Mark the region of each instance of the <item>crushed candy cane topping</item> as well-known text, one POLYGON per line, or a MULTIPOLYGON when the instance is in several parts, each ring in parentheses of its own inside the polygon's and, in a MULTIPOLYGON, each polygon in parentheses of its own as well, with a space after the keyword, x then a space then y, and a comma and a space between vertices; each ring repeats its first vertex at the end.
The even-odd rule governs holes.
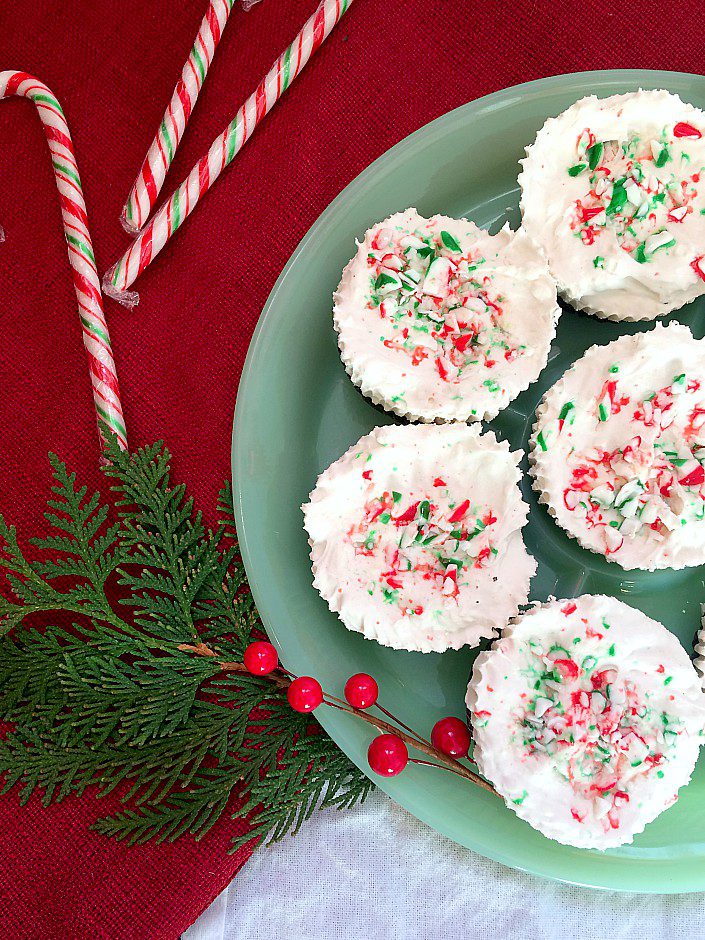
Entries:
POLYGON ((678 123, 662 127, 658 136, 643 137, 633 132, 624 140, 601 140, 588 126, 577 135, 573 160, 566 170, 569 176, 581 178, 584 192, 573 204, 570 226, 575 236, 586 246, 597 246, 593 266, 600 267, 599 243, 602 232, 610 229, 620 248, 641 264, 653 262, 657 252, 668 251, 676 245, 684 218, 700 208, 697 204, 701 184, 705 184, 705 166, 693 165, 689 155, 679 143, 685 136, 682 132, 685 127, 689 128, 689 139, 701 139, 702 132, 693 126, 678 123))
POLYGON ((467 696, 479 749, 478 765, 498 786, 508 803, 538 828, 563 842, 601 847, 626 841, 675 799, 676 790, 687 780, 697 757, 705 712, 705 700, 685 651, 664 627, 614 598, 587 595, 570 601, 555 601, 529 612, 508 628, 493 649, 479 658, 467 696), (493 748, 502 749, 507 765, 495 771, 503 758, 493 748))
POLYGON ((369 229, 344 273, 335 296, 334 318, 342 357, 352 378, 366 394, 396 413, 422 420, 478 420, 494 416, 533 381, 546 363, 559 312, 555 289, 544 258, 525 233, 504 229, 494 236, 478 228, 472 222, 440 216, 424 219, 412 208, 391 217, 369 229))
MULTIPOLYGON (((363 520, 352 527, 345 537, 350 538, 355 554, 377 557, 380 572, 377 582, 370 584, 369 592, 380 591, 386 603, 396 604, 404 617, 422 614, 425 607, 415 601, 416 582, 420 579, 445 597, 457 599, 460 587, 468 582, 468 569, 485 569, 495 562, 498 552, 492 530, 498 520, 490 504, 476 505, 468 498, 454 498, 445 484, 434 484, 434 491, 420 499, 411 500, 399 492, 386 491, 365 501, 363 520)), ((468 480, 468 493, 473 488, 468 480)))
MULTIPOLYGON (((610 624, 605 621, 594 625, 579 622, 574 636, 563 640, 567 646, 555 643, 545 650, 539 638, 525 640, 518 654, 522 657, 521 674, 526 677, 531 688, 528 698, 518 709, 514 739, 528 756, 546 754, 557 772, 566 779, 575 793, 592 804, 593 811, 604 827, 619 828, 619 807, 630 800, 629 789, 633 778, 658 772, 684 727, 680 718, 650 704, 648 696, 642 696, 636 683, 620 672, 617 644, 609 642, 610 624)), ((576 819, 583 821, 581 810, 575 808, 576 819)), ((664 684, 670 680, 664 669, 664 684)))
POLYGON ((642 91, 600 99, 591 95, 545 123, 527 154, 520 177, 523 224, 530 236, 544 249, 561 294, 576 307, 617 320, 650 320, 676 309, 705 292, 705 114, 666 91, 642 91))
POLYGON ((686 540, 688 557, 684 564, 705 563, 705 348, 682 326, 675 324, 654 332, 621 338, 608 346, 588 352, 547 395, 534 440, 535 471, 542 481, 538 488, 548 487, 549 504, 556 510, 558 521, 590 547, 628 567, 678 567, 678 551, 672 552, 668 545, 686 540))
POLYGON ((427 651, 462 647, 494 634, 525 601, 536 563, 527 553, 520 533, 528 511, 518 489, 520 453, 514 454, 489 431, 481 435, 477 426, 455 423, 444 425, 407 425, 376 428, 322 474, 304 510, 305 525, 310 537, 315 586, 348 627, 390 646, 427 651))
MULTIPOLYGON (((518 341, 504 321, 504 296, 496 291, 486 259, 477 246, 461 246, 449 231, 422 226, 411 231, 383 224, 373 232, 367 259, 369 271, 369 291, 368 310, 377 312, 385 330, 378 340, 385 346, 402 351, 409 356, 412 366, 417 366, 425 359, 432 359, 442 382, 457 383, 466 367, 481 365, 491 372, 498 359, 511 362, 526 352, 526 345, 518 341)), ((490 391, 499 391, 499 385, 488 378, 490 391)))

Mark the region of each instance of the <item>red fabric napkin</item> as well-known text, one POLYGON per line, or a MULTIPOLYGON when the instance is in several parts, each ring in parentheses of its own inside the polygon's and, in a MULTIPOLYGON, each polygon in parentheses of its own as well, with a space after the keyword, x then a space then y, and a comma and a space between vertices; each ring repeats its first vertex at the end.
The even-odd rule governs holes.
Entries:
MULTIPOLYGON (((174 453, 174 471, 211 515, 218 489, 229 473, 231 422, 238 380, 248 342, 267 294, 294 247, 330 200, 373 159, 416 128, 462 103, 505 86, 554 73, 613 67, 663 68, 693 72, 702 70, 701 18, 698 3, 631 2, 506 0, 356 0, 341 24, 193 216, 137 284, 142 302, 133 313, 107 302, 129 436, 133 446, 163 437, 174 453)), ((0 448, 0 509, 25 537, 40 532, 49 479, 46 451, 54 450, 91 485, 99 484, 97 438, 90 390, 48 151, 33 106, 24 100, 0 102, 0 220, 8 238, 0 248, 0 448)), ((0 9, 0 68, 26 69, 46 82, 61 100, 74 135, 100 271, 105 270, 129 244, 117 221, 120 210, 187 55, 205 9, 205 0, 72 0, 29 0, 0 9)), ((43 810, 36 798, 21 810, 15 794, 0 799, 0 933, 12 938, 174 938, 191 923, 245 862, 245 855, 225 854, 233 824, 224 818, 205 841, 129 848, 89 832, 89 823, 112 808, 89 795, 43 810)), ((204 151, 315 7, 315 0, 265 0, 250 12, 234 11, 169 179, 169 192, 204 151)))

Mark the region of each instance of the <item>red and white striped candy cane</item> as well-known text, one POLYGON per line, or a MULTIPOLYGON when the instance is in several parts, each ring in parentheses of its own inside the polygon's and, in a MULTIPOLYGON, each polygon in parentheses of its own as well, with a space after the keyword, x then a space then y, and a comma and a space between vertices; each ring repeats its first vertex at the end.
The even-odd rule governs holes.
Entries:
POLYGON ((208 7, 195 41, 153 142, 145 158, 121 215, 121 223, 129 233, 136 234, 146 222, 159 193, 205 79, 214 54, 233 7, 235 0, 210 0, 208 7))
POLYGON ((109 269, 103 280, 103 287, 107 295, 130 307, 138 303, 138 295, 128 289, 193 210, 200 199, 239 152, 255 129, 286 90, 352 4, 352 0, 322 0, 314 14, 308 20, 293 42, 279 57, 255 91, 242 106, 229 126, 213 143, 207 154, 202 157, 179 188, 162 207, 119 261, 109 269))
POLYGON ((19 71, 2 71, 0 75, 0 99, 15 95, 31 99, 37 108, 49 146, 58 190, 60 195, 63 224, 88 359, 99 430, 104 442, 106 428, 113 432, 122 448, 127 446, 126 435, 115 365, 112 353, 108 329, 104 314, 99 280, 88 227, 85 203, 71 137, 61 106, 48 87, 32 75, 19 71))

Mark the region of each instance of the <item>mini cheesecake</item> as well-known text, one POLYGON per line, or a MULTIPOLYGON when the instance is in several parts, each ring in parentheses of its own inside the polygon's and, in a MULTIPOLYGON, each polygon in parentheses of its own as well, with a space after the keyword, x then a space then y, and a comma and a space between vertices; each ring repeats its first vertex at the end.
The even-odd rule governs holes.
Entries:
POLYGON ((491 781, 510 809, 550 839, 582 848, 604 849, 631 842, 636 834, 676 801, 679 789, 689 781, 699 754, 705 720, 705 698, 692 662, 675 637, 661 624, 612 597, 586 595, 574 599, 556 601, 537 607, 510 623, 493 647, 477 657, 466 697, 475 739, 474 758, 481 773, 491 781))
POLYGON ((615 320, 650 320, 677 309, 705 292, 705 114, 667 91, 641 91, 599 99, 595 96, 585 97, 555 118, 548 119, 527 151, 520 178, 523 227, 544 250, 561 295, 578 309, 615 320))
POLYGON ((512 232, 506 228, 493 236, 466 220, 439 216, 426 219, 410 208, 373 226, 365 235, 355 255, 345 269, 334 299, 334 318, 342 360, 352 380, 368 398, 385 409, 415 421, 489 420, 533 382, 545 365, 559 312, 555 286, 541 252, 522 231, 512 232))
POLYGON ((608 345, 591 347, 546 394, 537 411, 530 453, 531 470, 539 497, 562 528, 585 547, 628 569, 680 568, 705 564, 705 341, 694 339, 688 328, 674 322, 666 327, 659 324, 649 332, 623 336, 608 345))
POLYGON ((310 544, 314 586, 347 628, 389 647, 426 652, 473 646, 500 630, 528 599, 529 583, 537 564, 527 552, 521 534, 529 509, 520 496, 518 463, 522 454, 512 452, 489 431, 482 434, 477 426, 449 425, 381 426, 362 438, 320 476, 302 513, 310 544))

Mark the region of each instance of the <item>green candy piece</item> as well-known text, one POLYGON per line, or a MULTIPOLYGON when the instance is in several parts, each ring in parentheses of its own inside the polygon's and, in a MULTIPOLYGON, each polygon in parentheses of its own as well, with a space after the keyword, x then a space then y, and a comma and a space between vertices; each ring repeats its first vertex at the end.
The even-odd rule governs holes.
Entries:
POLYGON ((663 167, 667 162, 671 160, 671 156, 667 147, 663 146, 657 158, 654 162, 656 167, 659 168, 663 167))
POLYGON ((587 149, 586 153, 588 160, 589 167, 592 171, 597 167, 602 157, 604 147, 601 142, 598 142, 587 149))
POLYGON ((606 209, 606 214, 609 216, 618 213, 628 201, 626 191, 624 185, 625 180, 623 178, 615 182, 610 203, 609 204, 606 209))
POLYGON ((568 169, 568 174, 572 177, 576 176, 583 172, 586 168, 588 164, 582 163, 573 166, 568 169))
POLYGON ((450 251, 460 253, 461 249, 460 246, 454 237, 447 231, 444 230, 440 232, 441 240, 444 246, 450 251))
POLYGON ((559 414, 559 420, 565 422, 568 418, 567 423, 572 424, 574 420, 575 416, 575 405, 571 402, 566 402, 563 406, 559 414))
POLYGON ((397 284, 397 279, 383 272, 379 274, 379 275, 375 281, 374 288, 375 290, 379 290, 382 287, 388 284, 397 284))

